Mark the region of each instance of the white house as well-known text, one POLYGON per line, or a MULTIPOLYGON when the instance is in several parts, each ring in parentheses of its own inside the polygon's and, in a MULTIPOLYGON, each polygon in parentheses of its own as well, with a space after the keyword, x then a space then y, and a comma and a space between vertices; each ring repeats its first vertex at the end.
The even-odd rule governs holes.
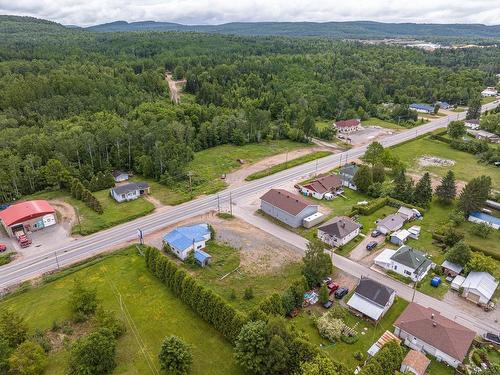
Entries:
POLYGON ((395 329, 395 334, 403 340, 404 344, 410 348, 430 355, 434 357, 439 361, 443 361, 455 368, 464 360, 476 335, 475 332, 441 315, 438 311, 424 307, 412 302, 407 307, 394 323, 395 329))
POLYGON ((348 134, 357 131, 361 129, 361 120, 359 119, 348 119, 350 120, 346 120, 338 121, 334 123, 334 127, 336 128, 339 133, 348 134))
POLYGON ((347 303, 350 309, 356 313, 360 313, 364 316, 366 316, 375 321, 379 321, 392 305, 395 298, 396 292, 392 289, 369 278, 362 277, 354 292, 354 293, 347 303))
POLYGON ((338 175, 332 174, 333 175, 324 176, 312 181, 309 183, 302 186, 300 190, 302 194, 313 197, 320 200, 324 198, 327 193, 337 194, 337 193, 342 191, 342 185, 343 187, 342 179, 338 175))
MULTIPOLYGON (((182 260, 184 260, 189 256, 190 252, 202 250, 206 247, 206 242, 211 239, 211 232, 207 223, 201 223, 203 224, 198 224, 179 227, 166 234, 163 238, 163 244, 168 245, 174 254, 182 260)), ((198 252, 202 255, 206 255, 206 253, 198 252)), ((197 258, 197 254, 195 254, 195 258, 197 258)))
POLYGON ((480 126, 480 120, 478 119, 468 119, 470 120, 465 120, 465 122, 464 123, 467 128, 474 130, 478 130, 480 126))
POLYGON ((391 234, 390 241, 394 244, 402 246, 407 240, 411 235, 409 231, 405 229, 402 229, 398 231, 391 234))
POLYGON ((405 245, 402 245, 397 251, 386 249, 374 259, 374 263, 387 270, 391 270, 403 276, 410 278, 414 281, 421 281, 426 276, 432 265, 432 262, 426 258, 424 254, 405 245))
POLYGON ((318 227, 317 235, 318 239, 330 245, 330 246, 337 247, 345 245, 359 234, 361 226, 350 218, 345 216, 340 216, 334 218, 329 222, 319 228, 318 227))
POLYGON ((117 202, 121 202, 133 200, 138 198, 144 195, 149 194, 150 188, 148 184, 144 182, 140 182, 136 183, 131 183, 115 187, 109 190, 111 195, 117 202))
POLYGON ((112 172, 112 176, 113 176, 115 182, 117 183, 125 181, 129 179, 129 174, 125 172, 117 170, 116 170, 112 172))
POLYGON ((495 87, 488 87, 482 91, 481 94, 484 97, 496 97, 498 94, 498 92, 495 87))
POLYGON ((494 294, 499 283, 492 275, 486 272, 479 272, 471 271, 460 287, 464 288, 463 289, 463 296, 467 299, 475 303, 482 304, 487 304, 491 299, 494 294))

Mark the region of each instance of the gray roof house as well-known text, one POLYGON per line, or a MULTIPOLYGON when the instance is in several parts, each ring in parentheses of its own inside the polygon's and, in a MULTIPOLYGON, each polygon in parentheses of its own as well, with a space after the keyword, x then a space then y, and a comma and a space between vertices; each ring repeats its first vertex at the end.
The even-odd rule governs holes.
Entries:
POLYGON ((342 180, 342 184, 347 187, 353 190, 357 190, 357 188, 354 182, 353 181, 354 176, 359 168, 359 166, 354 163, 350 163, 352 164, 347 164, 340 168, 338 174, 342 180))
POLYGON ((308 200, 298 195, 294 194, 282 189, 271 189, 260 198, 261 202, 261 210, 268 215, 294 228, 296 228, 302 225, 304 219, 318 212, 318 205, 311 204, 308 200))
POLYGON ((126 172, 121 171, 117 170, 115 170, 111 172, 115 182, 121 182, 125 181, 129 179, 129 174, 126 172))
POLYGON ((144 182, 139 182, 137 183, 131 183, 115 187, 109 190, 111 195, 117 202, 121 202, 133 200, 138 198, 150 192, 150 188, 148 184, 144 182))
POLYGON ((332 246, 338 247, 344 245, 350 241, 359 234, 360 228, 361 226, 350 218, 345 216, 339 216, 334 218, 319 228, 318 227, 317 237, 324 242, 332 246))
POLYGON ((479 272, 471 271, 465 280, 462 285, 463 291, 463 296, 469 300, 476 303, 483 304, 487 304, 491 299, 494 294, 499 283, 492 275, 486 272, 479 272))
POLYGON ((381 233, 386 234, 391 233, 400 229, 401 229, 405 222, 405 218, 402 216, 398 214, 391 214, 384 218, 377 221, 377 228, 381 233))
POLYGON ((369 278, 362 277, 352 296, 347 303, 350 309, 356 312, 358 312, 370 318, 375 321, 377 321, 383 316, 393 303, 395 298, 396 292, 392 289, 369 278))
POLYGON ((459 264, 453 263, 447 260, 445 260, 441 265, 444 274, 454 277, 458 275, 462 272, 463 268, 464 267, 459 264))
POLYGON ((391 257, 391 269, 401 275, 406 277, 410 277, 413 281, 419 281, 424 278, 431 267, 432 263, 423 253, 403 244, 391 257))

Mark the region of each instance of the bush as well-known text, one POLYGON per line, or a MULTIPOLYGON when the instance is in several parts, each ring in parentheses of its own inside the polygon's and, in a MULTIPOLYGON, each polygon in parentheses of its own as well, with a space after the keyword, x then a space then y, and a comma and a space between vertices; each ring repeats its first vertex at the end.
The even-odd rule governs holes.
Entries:
POLYGON ((254 298, 254 296, 253 289, 251 287, 244 289, 244 293, 243 297, 245 300, 249 300, 254 298))
POLYGON ((159 355, 160 367, 165 373, 175 375, 184 375, 189 373, 193 359, 190 346, 176 336, 167 336, 163 341, 159 355))
POLYGON ((116 317, 114 312, 100 308, 98 308, 95 316, 96 324, 98 328, 103 328, 107 329, 112 333, 114 338, 117 338, 121 336, 125 333, 126 329, 125 323, 116 317))
POLYGON ((29 375, 38 375, 43 374, 47 362, 46 355, 42 347, 36 343, 28 340, 22 343, 13 351, 8 360, 9 372, 10 374, 29 375))
POLYGON ((89 317, 95 313, 98 304, 97 299, 97 292, 95 288, 93 289, 85 288, 83 284, 80 279, 75 279, 73 287, 70 293, 70 298, 69 303, 73 318, 74 322, 81 322, 86 321, 89 317))
POLYGON ((488 225, 485 223, 474 223, 471 228, 471 233, 479 237, 483 238, 487 238, 491 233, 493 229, 493 228, 488 225))
POLYGON ((354 358, 359 361, 362 361, 364 357, 363 353, 359 351, 357 351, 353 353, 354 358))
POLYGON ((107 329, 100 329, 85 336, 76 341, 71 349, 70 356, 70 374, 79 375, 98 374, 102 375, 111 373, 116 366, 115 360, 116 342, 112 332, 107 329))
POLYGON ((32 337, 32 341, 41 346, 45 353, 51 352, 49 351, 52 350, 52 346, 50 340, 48 339, 43 331, 39 329, 36 329, 32 337))
POLYGON ((351 335, 353 336, 346 335, 342 335, 341 338, 342 341, 347 344, 353 344, 359 340, 359 336, 357 335, 351 335))
POLYGON ((474 351, 472 355, 472 359, 474 363, 478 366, 480 366, 482 362, 481 358, 478 352, 476 351, 474 351))
POLYGON ((326 313, 318 319, 316 323, 319 333, 322 337, 327 339, 333 342, 340 338, 345 327, 344 322, 340 319, 332 317, 329 313, 326 313))

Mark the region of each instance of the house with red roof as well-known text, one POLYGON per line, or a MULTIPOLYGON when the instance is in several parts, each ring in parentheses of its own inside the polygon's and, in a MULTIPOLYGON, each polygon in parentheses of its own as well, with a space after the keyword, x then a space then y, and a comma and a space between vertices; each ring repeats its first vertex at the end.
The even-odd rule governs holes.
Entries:
POLYGON ((1 211, 0 212, 0 222, 9 236, 15 238, 17 233, 20 232, 36 231, 57 224, 56 211, 46 200, 33 200, 14 204, 1 211))
POLYGON ((337 175, 333 174, 318 178, 302 186, 300 190, 302 194, 313 197, 320 200, 324 198, 326 193, 335 194, 342 191, 343 184, 342 179, 337 175))
POLYGON ((339 133, 348 134, 357 131, 361 129, 361 120, 359 119, 351 119, 347 120, 336 121, 333 126, 336 128, 339 133))
POLYGON ((410 303, 407 307, 394 323, 396 336, 400 337, 409 348, 434 356, 439 361, 443 361, 455 368, 464 360, 476 335, 475 332, 443 316, 437 311, 431 308, 424 307, 415 303, 410 303))

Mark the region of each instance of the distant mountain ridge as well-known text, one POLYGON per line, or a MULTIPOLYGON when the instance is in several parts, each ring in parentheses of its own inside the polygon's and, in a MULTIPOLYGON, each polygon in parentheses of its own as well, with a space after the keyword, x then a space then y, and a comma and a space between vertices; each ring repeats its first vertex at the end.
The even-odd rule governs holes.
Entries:
POLYGON ((445 37, 500 38, 500 25, 489 26, 480 24, 428 24, 406 23, 384 23, 369 21, 329 22, 320 23, 312 22, 236 22, 217 25, 183 25, 178 23, 149 21, 134 22, 116 21, 114 22, 84 28, 85 30, 97 32, 160 31, 184 31, 262 36, 314 36, 336 38, 380 38, 411 37, 415 38, 426 37, 445 37))

